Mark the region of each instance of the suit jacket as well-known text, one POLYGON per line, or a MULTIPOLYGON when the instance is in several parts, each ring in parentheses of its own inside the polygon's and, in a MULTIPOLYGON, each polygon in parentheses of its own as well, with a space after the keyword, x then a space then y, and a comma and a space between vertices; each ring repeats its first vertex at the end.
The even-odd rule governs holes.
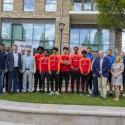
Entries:
MULTIPOLYGON (((33 56, 31 56, 30 71, 31 73, 35 73, 36 69, 35 60, 33 56)), ((22 58, 22 69, 24 73, 26 69, 25 70, 26 57, 26 56, 25 54, 22 58)))
POLYGON ((93 75, 97 75, 96 70, 97 65, 96 67, 97 63, 97 61, 96 63, 97 59, 96 57, 92 62, 92 71, 93 75))
MULTIPOLYGON (((103 59, 102 66, 102 76, 108 78, 109 76, 110 63, 108 57, 104 57, 103 59)), ((96 67, 96 74, 99 78, 100 74, 99 75, 100 67, 100 60, 99 56, 96 60, 95 69, 96 67)))
MULTIPOLYGON (((5 68, 9 71, 13 71, 14 67, 14 56, 13 52, 9 52, 7 55, 5 63, 5 68)), ((22 70, 21 56, 22 55, 18 53, 18 70, 22 70)))

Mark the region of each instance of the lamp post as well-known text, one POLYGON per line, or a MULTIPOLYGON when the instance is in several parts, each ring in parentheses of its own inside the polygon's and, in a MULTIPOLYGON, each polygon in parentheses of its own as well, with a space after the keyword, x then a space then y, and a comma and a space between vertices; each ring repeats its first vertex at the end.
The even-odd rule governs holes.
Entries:
POLYGON ((64 23, 59 23, 58 26, 59 24, 60 36, 60 53, 61 55, 62 45, 62 36, 65 25, 64 23))

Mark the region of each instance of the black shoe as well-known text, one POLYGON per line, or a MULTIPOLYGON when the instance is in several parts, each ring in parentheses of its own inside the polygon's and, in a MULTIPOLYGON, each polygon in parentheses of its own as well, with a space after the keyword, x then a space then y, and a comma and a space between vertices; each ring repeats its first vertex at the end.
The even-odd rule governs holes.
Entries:
POLYGON ((109 96, 113 96, 113 93, 110 93, 109 96))

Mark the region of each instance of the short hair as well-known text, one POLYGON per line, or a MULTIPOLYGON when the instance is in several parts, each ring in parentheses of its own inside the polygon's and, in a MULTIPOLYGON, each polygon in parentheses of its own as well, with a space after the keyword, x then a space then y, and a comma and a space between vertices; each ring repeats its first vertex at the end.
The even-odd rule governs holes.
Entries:
POLYGON ((5 47, 6 46, 2 43, 0 43, 0 45, 5 47))
POLYGON ((76 48, 79 49, 79 47, 77 46, 75 46, 74 49, 76 48))
POLYGON ((88 51, 84 50, 83 49, 82 54, 87 54, 87 52, 88 51))
POLYGON ((63 47, 63 50, 69 50, 69 48, 67 47, 63 47))
POLYGON ((15 46, 19 47, 18 46, 17 44, 13 44, 12 47, 15 46))
POLYGON ((88 47, 86 48, 91 50, 91 47, 88 47))
POLYGON ((52 51, 53 50, 58 51, 58 48, 57 47, 53 47, 52 51))
POLYGON ((45 49, 44 52, 47 51, 45 52, 49 53, 49 50, 45 49))
POLYGON ((40 46, 37 48, 37 51, 42 50, 44 53, 44 47, 40 46))
POLYGON ((111 49, 107 49, 107 51, 111 51, 112 53, 112 50, 111 49))

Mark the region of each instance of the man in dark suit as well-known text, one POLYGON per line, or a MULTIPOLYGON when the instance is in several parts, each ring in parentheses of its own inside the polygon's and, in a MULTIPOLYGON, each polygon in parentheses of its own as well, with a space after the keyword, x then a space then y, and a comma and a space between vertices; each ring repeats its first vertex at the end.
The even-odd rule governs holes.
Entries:
POLYGON ((21 54, 18 53, 18 47, 17 45, 13 45, 12 50, 13 48, 13 51, 7 54, 6 63, 5 62, 6 72, 8 71, 9 72, 9 76, 7 77, 9 77, 8 84, 8 92, 10 93, 14 92, 18 92, 19 91, 18 87, 19 89, 19 72, 22 72, 22 67, 21 58, 21 54), (12 84, 13 82, 13 86, 12 88, 12 84))
POLYGON ((4 75, 5 65, 6 53, 4 52, 4 48, 5 48, 4 44, 0 44, 0 96, 3 92, 3 82, 4 84, 3 80, 4 82, 3 78, 4 80, 4 75))
POLYGON ((98 78, 96 72, 96 66, 97 62, 96 64, 97 59, 97 55, 98 56, 96 51, 94 51, 93 54, 92 69, 92 81, 93 85, 92 83, 93 87, 92 92, 92 96, 94 96, 94 97, 98 95, 98 78))
POLYGON ((96 61, 96 68, 95 66, 96 70, 96 74, 98 77, 98 85, 100 93, 102 98, 106 99, 107 94, 107 90, 106 85, 107 87, 107 81, 109 76, 109 72, 110 64, 108 57, 104 57, 103 51, 100 50, 98 54, 99 54, 99 56, 96 61))

